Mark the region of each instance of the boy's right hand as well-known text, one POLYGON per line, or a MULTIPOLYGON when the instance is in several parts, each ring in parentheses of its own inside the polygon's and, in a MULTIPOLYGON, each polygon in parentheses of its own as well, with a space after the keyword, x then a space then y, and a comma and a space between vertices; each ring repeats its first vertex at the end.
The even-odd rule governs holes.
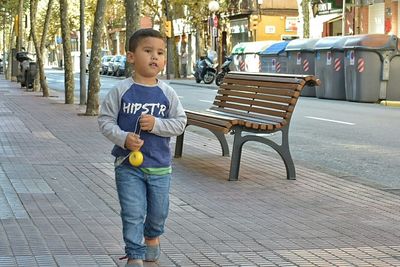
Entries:
POLYGON ((127 136, 125 142, 125 148, 126 148, 132 151, 137 151, 140 149, 144 142, 144 140, 140 139, 140 136, 134 133, 129 132, 127 136))

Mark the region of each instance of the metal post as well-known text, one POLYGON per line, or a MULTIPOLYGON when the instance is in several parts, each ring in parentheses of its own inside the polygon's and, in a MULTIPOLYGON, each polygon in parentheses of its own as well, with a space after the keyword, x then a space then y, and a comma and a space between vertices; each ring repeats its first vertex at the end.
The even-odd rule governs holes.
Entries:
POLYGON ((212 43, 211 47, 213 51, 216 51, 216 42, 215 31, 215 27, 214 23, 215 13, 212 13, 211 20, 211 26, 212 24, 211 31, 211 37, 212 43))
POLYGON ((85 17, 85 0, 80 0, 80 17, 81 15, 80 22, 80 105, 85 105, 87 96, 86 91, 86 46, 85 29, 85 25, 84 21, 85 17))
POLYGON ((342 3, 342 36, 345 36, 345 31, 346 15, 346 0, 343 0, 342 3))
POLYGON ((3 13, 3 63, 2 61, 3 67, 3 72, 6 77, 6 12, 5 8, 2 9, 3 13))

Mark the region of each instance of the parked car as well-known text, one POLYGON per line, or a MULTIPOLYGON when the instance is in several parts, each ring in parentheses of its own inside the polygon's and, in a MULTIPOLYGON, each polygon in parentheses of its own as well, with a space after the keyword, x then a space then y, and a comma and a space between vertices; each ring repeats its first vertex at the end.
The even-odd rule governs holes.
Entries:
POLYGON ((125 74, 126 56, 122 56, 119 58, 115 60, 113 67, 114 72, 113 74, 114 76, 118 76, 119 77, 125 75, 125 74))
POLYGON ((119 62, 122 56, 120 55, 115 55, 110 61, 108 65, 108 68, 107 75, 114 75, 114 66, 116 62, 119 62))
POLYGON ((107 74, 108 72, 108 67, 109 63, 113 57, 112 55, 106 55, 102 57, 101 62, 101 68, 100 73, 103 74, 107 74))

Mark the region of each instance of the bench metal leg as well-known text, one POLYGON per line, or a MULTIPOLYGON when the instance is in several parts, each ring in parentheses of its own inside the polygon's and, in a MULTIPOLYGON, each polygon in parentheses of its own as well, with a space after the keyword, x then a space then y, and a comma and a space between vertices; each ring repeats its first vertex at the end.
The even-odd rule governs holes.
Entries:
POLYGON ((217 138, 221 146, 222 152, 222 156, 226 156, 229 157, 229 147, 224 133, 215 131, 211 131, 217 138))
POLYGON ((240 165, 241 156, 242 150, 244 143, 250 141, 254 141, 263 143, 269 146, 275 150, 281 157, 285 165, 287 175, 287 179, 292 180, 296 180, 296 173, 295 168, 290 152, 289 148, 288 135, 289 127, 285 127, 281 129, 282 135, 282 141, 281 145, 279 145, 273 141, 264 137, 253 135, 248 135, 242 136, 240 130, 235 129, 235 134, 232 153, 231 164, 230 168, 229 181, 234 181, 238 180, 240 165))
POLYGON ((184 132, 182 134, 176 137, 175 153, 174 157, 176 158, 180 158, 182 155, 183 148, 184 132))
POLYGON ((294 163, 290 152, 289 145, 289 139, 288 135, 289 131, 289 127, 284 127, 282 130, 282 143, 280 147, 280 150, 277 150, 284 162, 287 174, 287 179, 291 180, 295 180, 296 178, 296 173, 294 163))
MULTIPOLYGON (((221 146, 222 154, 222 156, 226 156, 229 157, 229 147, 224 133, 210 130, 217 138, 221 146)), ((182 157, 183 149, 184 133, 182 133, 182 134, 176 137, 175 153, 174 157, 177 158, 178 158, 182 157)))
POLYGON ((236 129, 234 135, 234 140, 233 144, 231 161, 229 177, 229 181, 237 181, 239 173, 241 157, 242 149, 243 145, 245 142, 241 135, 241 131, 240 129, 236 129))

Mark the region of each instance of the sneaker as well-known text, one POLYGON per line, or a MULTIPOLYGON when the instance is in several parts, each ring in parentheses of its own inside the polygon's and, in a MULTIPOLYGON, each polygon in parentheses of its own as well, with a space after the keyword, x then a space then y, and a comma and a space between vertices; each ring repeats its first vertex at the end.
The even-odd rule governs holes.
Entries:
POLYGON ((143 261, 141 260, 136 260, 134 261, 129 262, 131 263, 127 263, 126 262, 125 267, 143 267, 143 261))
POLYGON ((160 244, 152 246, 147 245, 146 250, 145 256, 145 260, 144 261, 150 262, 154 262, 158 260, 160 256, 161 253, 160 244))

